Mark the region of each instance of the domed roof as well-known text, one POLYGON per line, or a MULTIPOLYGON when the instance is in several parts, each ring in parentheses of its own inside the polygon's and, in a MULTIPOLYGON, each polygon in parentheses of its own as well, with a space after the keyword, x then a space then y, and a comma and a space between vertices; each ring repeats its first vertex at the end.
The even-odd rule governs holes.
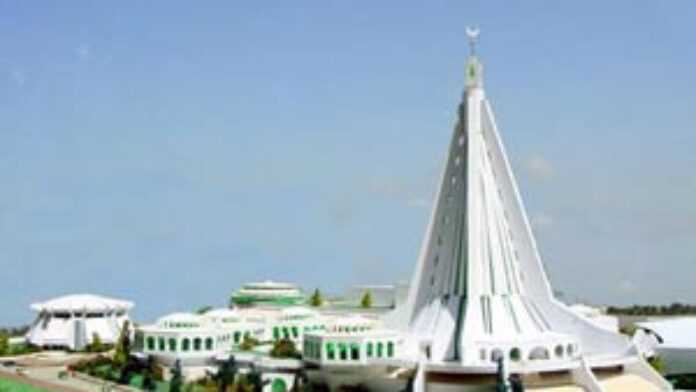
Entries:
POLYGON ((31 304, 31 308, 36 311, 63 312, 85 311, 88 312, 100 312, 128 310, 134 306, 133 302, 115 299, 97 295, 89 294, 74 294, 58 297, 44 302, 31 304))
POLYGON ((296 290, 297 286, 291 283, 284 282, 280 282, 269 280, 259 282, 253 282, 244 284, 243 289, 269 289, 290 290, 296 290))

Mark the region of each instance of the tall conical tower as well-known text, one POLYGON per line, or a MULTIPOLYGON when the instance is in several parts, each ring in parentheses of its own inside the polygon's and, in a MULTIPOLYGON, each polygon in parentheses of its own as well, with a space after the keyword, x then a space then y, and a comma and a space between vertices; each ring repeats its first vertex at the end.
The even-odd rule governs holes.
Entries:
POLYGON ((624 337, 598 328, 573 313, 564 305, 554 299, 491 108, 484 91, 483 66, 474 49, 478 32, 467 29, 472 50, 466 64, 466 85, 430 219, 406 303, 401 316, 401 328, 420 338, 430 363, 457 364, 461 366, 494 367, 497 357, 505 358, 512 367, 576 362, 584 354, 619 358, 630 352, 630 344, 624 337))

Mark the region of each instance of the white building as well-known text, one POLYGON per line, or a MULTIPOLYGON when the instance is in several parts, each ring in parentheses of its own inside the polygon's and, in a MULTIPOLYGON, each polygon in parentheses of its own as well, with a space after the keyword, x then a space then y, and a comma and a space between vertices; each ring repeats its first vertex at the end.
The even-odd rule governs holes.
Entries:
POLYGON ((222 309, 216 309, 201 315, 190 313, 175 313, 159 318, 155 324, 138 327, 135 334, 135 349, 144 356, 151 356, 161 363, 170 366, 178 360, 185 366, 202 366, 213 365, 216 357, 227 355, 247 337, 252 337, 259 340, 263 338, 265 329, 263 323, 248 319, 236 310, 222 309))
POLYGON ((648 356, 657 355, 664 360, 665 370, 668 375, 696 375, 696 317, 675 317, 658 320, 640 322, 636 324, 639 329, 634 336, 634 340, 641 350, 648 356))
POLYGON ((468 31, 472 44, 472 53, 466 64, 466 85, 431 215, 406 302, 384 318, 395 340, 394 355, 368 360, 366 340, 373 331, 352 331, 345 336, 324 331, 317 337, 307 335, 308 364, 317 366, 330 385, 340 385, 352 374, 354 383, 362 384, 371 390, 386 390, 384 380, 403 380, 402 390, 407 379, 415 391, 486 391, 495 389, 499 372, 519 376, 527 389, 540 390, 607 392, 614 391, 647 392, 671 390, 671 385, 649 366, 626 337, 598 326, 554 298, 491 108, 483 87, 483 65, 473 53, 473 41, 478 32, 468 31), (340 358, 329 361, 331 344, 344 344, 340 358))
POLYGON ((300 289, 296 286, 290 283, 270 281, 247 283, 240 289, 232 295, 231 300, 232 304, 239 306, 251 306, 256 305, 279 306, 301 305, 306 302, 306 298, 300 289))
POLYGON ((136 350, 144 356, 151 356, 163 364, 172 365, 177 359, 185 366, 201 366, 212 365, 218 358, 225 358, 232 354, 240 352, 239 347, 247 336, 261 342, 271 342, 281 339, 290 339, 301 348, 304 334, 324 328, 324 321, 321 315, 313 309, 299 306, 292 307, 247 307, 231 309, 214 309, 203 314, 183 313, 174 313, 160 318, 154 324, 139 326, 136 330, 136 350))
POLYGON ((102 343, 109 344, 116 343, 123 325, 129 318, 128 313, 134 305, 132 302, 88 294, 78 294, 59 297, 44 302, 31 304, 31 309, 38 313, 36 318, 26 336, 29 343, 40 347, 53 349, 57 348, 73 350, 79 350, 92 343, 94 337, 98 336, 102 343))

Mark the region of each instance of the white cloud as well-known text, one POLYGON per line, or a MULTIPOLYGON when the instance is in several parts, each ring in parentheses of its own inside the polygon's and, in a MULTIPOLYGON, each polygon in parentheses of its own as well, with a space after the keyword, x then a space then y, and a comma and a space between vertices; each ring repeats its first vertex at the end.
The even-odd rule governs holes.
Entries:
POLYGON ((75 53, 77 57, 81 60, 85 60, 91 57, 91 50, 90 45, 82 43, 84 44, 80 44, 76 49, 75 47, 75 53))
POLYGON ((541 181, 550 179, 554 177, 555 173, 555 169, 551 162, 543 157, 538 155, 534 155, 529 158, 524 164, 525 169, 530 178, 541 181))

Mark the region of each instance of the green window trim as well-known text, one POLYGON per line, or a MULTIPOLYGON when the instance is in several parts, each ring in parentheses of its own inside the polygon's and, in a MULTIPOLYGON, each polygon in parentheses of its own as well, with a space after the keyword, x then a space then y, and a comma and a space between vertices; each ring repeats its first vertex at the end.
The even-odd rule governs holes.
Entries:
POLYGON ((280 328, 276 326, 274 327, 273 328, 273 339, 275 340, 279 340, 280 338, 280 328))
POLYGON ((390 358, 394 356, 394 343, 391 341, 389 341, 387 345, 387 357, 391 357, 390 358))
POLYGON ((234 336, 233 340, 235 344, 239 344, 241 340, 241 332, 237 331, 232 335, 234 336))
POLYGON ((151 336, 148 336, 146 339, 146 346, 148 351, 154 351, 155 349, 155 338, 151 336))
POLYGON ((338 345, 339 357, 340 359, 345 361, 346 360, 348 359, 348 348, 346 344, 344 343, 339 343, 338 345))
POLYGON ((166 345, 165 338, 163 337, 158 337, 157 341, 158 345, 158 350, 161 351, 165 351, 166 345))
POLYGON ((176 339, 172 338, 171 337, 168 341, 169 349, 170 352, 176 352, 177 348, 177 343, 176 339))
POLYGON ((351 360, 360 360, 360 345, 356 343, 352 343, 350 346, 350 354, 351 360))
POLYGON ((327 359, 330 360, 335 360, 336 355, 334 343, 330 343, 332 342, 326 344, 327 359))
POLYGON ((382 342, 378 342, 377 345, 377 357, 381 358, 383 357, 383 353, 384 349, 383 344, 382 342))
POLYGON ((190 344, 191 346, 190 339, 188 338, 184 338, 182 341, 182 351, 186 352, 190 350, 190 344))
POLYGON ((366 348, 367 353, 367 357, 372 357, 373 355, 373 344, 372 342, 368 342, 366 348))
POLYGON ((205 339, 205 349, 208 351, 212 351, 213 349, 214 343, 212 338, 210 337, 209 337, 205 339))

